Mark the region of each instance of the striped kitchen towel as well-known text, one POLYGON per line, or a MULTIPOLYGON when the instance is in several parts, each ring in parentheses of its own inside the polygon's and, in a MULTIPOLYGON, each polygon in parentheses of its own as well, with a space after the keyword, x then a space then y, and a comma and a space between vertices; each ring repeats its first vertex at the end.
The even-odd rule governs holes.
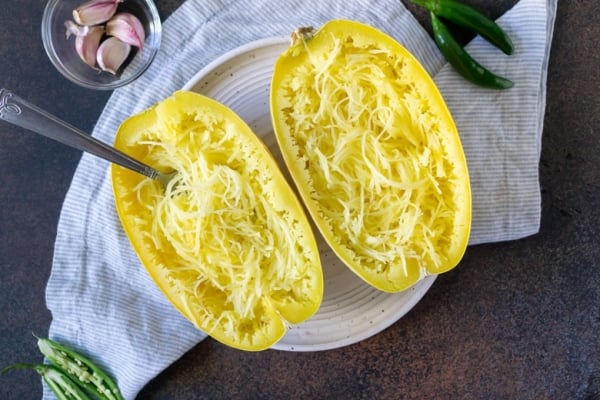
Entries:
MULTIPOLYGON (((371 24, 394 37, 412 52, 435 78, 456 121, 467 157, 473 194, 473 220, 470 244, 512 240, 535 234, 539 228, 541 206, 538 169, 545 102, 546 72, 557 0, 522 0, 498 20, 514 41, 515 53, 509 58, 477 36, 468 46, 468 50, 478 61, 515 82, 515 88, 503 91, 481 89, 462 79, 446 64, 429 35, 398 0, 354 0, 339 2, 292 0, 255 0, 250 7, 246 0, 188 0, 163 24, 163 45, 153 65, 138 81, 113 93, 97 123, 92 135, 111 144, 118 126, 125 118, 168 96, 181 87, 206 64, 229 50, 258 39, 273 36, 285 36, 299 26, 319 26, 328 19, 347 18, 371 24)), ((163 296, 140 264, 121 227, 114 206, 108 164, 85 153, 75 173, 64 203, 59 222, 52 270, 46 293, 47 305, 52 314, 49 336, 72 346, 91 356, 117 380, 126 398, 133 399, 145 384, 205 337, 177 312, 163 296)), ((46 387, 43 399, 54 398, 46 387)))

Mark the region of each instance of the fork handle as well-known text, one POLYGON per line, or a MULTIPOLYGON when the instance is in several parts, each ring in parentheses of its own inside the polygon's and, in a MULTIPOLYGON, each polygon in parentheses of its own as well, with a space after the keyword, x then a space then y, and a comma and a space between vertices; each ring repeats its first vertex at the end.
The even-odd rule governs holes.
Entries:
POLYGON ((155 169, 108 145, 51 114, 24 100, 7 89, 0 88, 0 119, 37 133, 66 145, 91 154, 134 171, 151 178, 155 178, 158 174, 155 169))

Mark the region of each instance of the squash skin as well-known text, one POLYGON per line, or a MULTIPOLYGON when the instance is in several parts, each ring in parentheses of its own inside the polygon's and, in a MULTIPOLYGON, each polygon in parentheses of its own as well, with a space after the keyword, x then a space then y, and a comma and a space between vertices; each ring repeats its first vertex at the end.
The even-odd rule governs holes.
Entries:
MULTIPOLYGON (((333 20, 323 25, 319 30, 308 35, 302 29, 292 34, 292 44, 276 61, 271 86, 271 113, 275 134, 285 162, 300 195, 315 224, 333 251, 354 273, 370 285, 385 292, 399 292, 407 289, 426 276, 446 272, 457 266, 466 251, 471 227, 471 191, 466 160, 455 124, 442 96, 431 78, 412 54, 392 38, 375 28, 358 22, 346 20, 333 20), (306 73, 305 70, 324 68, 325 61, 318 64, 315 59, 327 58, 327 52, 332 52, 335 40, 356 47, 369 47, 382 50, 401 60, 402 68, 401 74, 393 65, 389 66, 399 76, 410 77, 400 84, 409 86, 415 96, 423 100, 429 113, 435 120, 436 132, 427 131, 425 135, 436 135, 443 144, 444 162, 451 169, 442 195, 444 202, 448 199, 452 210, 451 233, 438 241, 443 262, 435 264, 423 259, 410 258, 402 265, 391 263, 382 266, 364 256, 358 257, 360 250, 341 235, 338 226, 344 222, 329 216, 335 213, 328 204, 327 189, 314 183, 324 180, 319 168, 311 166, 311 156, 299 139, 321 134, 319 130, 302 130, 300 122, 295 116, 302 113, 298 105, 306 99, 296 97, 302 88, 297 87, 299 80, 311 87, 305 92, 317 92, 315 73, 306 73)), ((322 98, 314 95, 307 103, 319 103, 314 108, 319 108, 322 98)), ((364 189, 368 191, 369 183, 366 179, 362 184, 364 189)), ((331 198, 341 202, 332 191, 331 198)), ((348 132, 338 131, 338 137, 348 132)), ((347 111, 342 107, 341 115, 347 111)))
MULTIPOLYGON (((268 150, 245 123, 231 110, 222 104, 196 93, 180 91, 148 109, 124 121, 119 128, 114 143, 115 147, 151 165, 158 165, 148 156, 151 152, 148 146, 139 141, 146 131, 156 134, 167 125, 167 120, 192 115, 201 120, 203 115, 208 115, 234 127, 236 134, 233 141, 250 150, 248 159, 231 161, 257 171, 264 171, 263 192, 258 194, 277 214, 273 217, 283 224, 289 223, 288 229, 297 235, 296 249, 291 250, 303 252, 297 257, 302 261, 289 273, 306 274, 297 280, 297 285, 304 284, 309 288, 296 298, 272 284, 260 295, 253 309, 254 319, 243 318, 233 324, 233 335, 216 322, 223 314, 234 315, 227 294, 209 285, 204 299, 191 299, 176 288, 183 283, 178 282, 174 271, 181 266, 173 264, 173 252, 159 250, 147 234, 148 221, 152 214, 145 210, 133 188, 143 184, 160 195, 164 190, 159 183, 116 165, 112 166, 112 177, 116 208, 124 230, 142 264, 157 285, 177 310, 196 326, 218 341, 230 347, 248 351, 259 351, 269 348, 284 336, 289 324, 297 324, 311 317, 319 309, 323 294, 323 278, 318 249, 310 224, 299 200, 285 179, 276 162, 268 150)), ((156 168, 170 170, 168 164, 156 168)))

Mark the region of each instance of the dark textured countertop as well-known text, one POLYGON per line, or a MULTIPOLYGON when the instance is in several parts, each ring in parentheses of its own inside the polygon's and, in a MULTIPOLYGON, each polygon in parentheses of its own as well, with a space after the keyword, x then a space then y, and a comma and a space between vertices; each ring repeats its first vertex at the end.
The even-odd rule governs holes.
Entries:
MULTIPOLYGON (((271 350, 259 353, 247 353, 230 349, 210 339, 203 341, 147 385, 138 399, 272 399, 289 398, 356 399, 600 399, 600 199, 599 64, 600 9, 596 1, 563 1, 559 3, 548 73, 548 91, 540 169, 543 207, 540 233, 518 241, 469 247, 459 267, 439 277, 424 298, 403 318, 381 333, 354 345, 326 352, 294 353, 271 350)), ((81 153, 0 121, 0 365, 41 360, 31 333, 46 335, 51 318, 45 303, 45 286, 50 273, 54 241, 61 206, 81 153)), ((0 85, 86 131, 91 131, 110 93, 90 91, 71 84, 55 70, 44 53, 40 33, 44 0, 3 1, 0 13, 0 85)), ((35 373, 19 371, 0 377, 0 399, 40 399, 42 382, 35 373)), ((469 0, 495 18, 517 1, 469 0)), ((183 1, 158 0, 157 4, 163 20, 183 1)), ((428 29, 427 14, 409 6, 428 29)))

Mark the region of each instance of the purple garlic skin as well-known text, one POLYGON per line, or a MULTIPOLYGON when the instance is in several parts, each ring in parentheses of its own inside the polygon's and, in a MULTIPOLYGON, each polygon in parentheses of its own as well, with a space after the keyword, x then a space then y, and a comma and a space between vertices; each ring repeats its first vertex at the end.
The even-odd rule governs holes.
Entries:
POLYGON ((73 20, 80 25, 91 26, 103 23, 109 20, 115 13, 119 2, 124 0, 91 0, 84 3, 75 9, 73 11, 73 20))
POLYGON ((77 35, 75 39, 75 44, 76 50, 81 59, 88 65, 96 70, 97 62, 97 52, 102 38, 104 34, 104 28, 101 26, 91 26, 85 35, 77 35))
POLYGON ((141 50, 142 50, 145 37, 145 33, 143 25, 137 17, 130 13, 122 12, 124 13, 118 13, 109 20, 106 25, 106 31, 107 35, 117 37, 122 41, 136 47, 141 50))

